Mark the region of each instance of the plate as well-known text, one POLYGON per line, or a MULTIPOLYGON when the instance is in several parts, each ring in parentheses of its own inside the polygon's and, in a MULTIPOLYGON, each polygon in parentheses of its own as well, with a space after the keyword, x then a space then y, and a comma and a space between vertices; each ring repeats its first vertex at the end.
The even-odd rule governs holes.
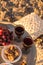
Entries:
MULTIPOLYGON (((24 60, 23 56, 26 56, 28 58, 26 59, 27 65, 30 65, 32 64, 35 63, 35 60, 34 59, 36 57, 36 48, 34 44, 33 45, 31 48, 30 52, 28 54, 25 55, 24 53, 22 56, 23 59, 22 59, 21 61, 18 62, 15 65, 17 65, 17 64, 20 65, 22 61, 22 60, 24 60)), ((14 26, 12 24, 8 24, 9 23, 5 24, 8 27, 8 29, 12 30, 14 32, 14 28, 16 26, 16 24, 14 26)), ((24 38, 25 37, 28 36, 31 37, 27 31, 25 31, 25 33, 23 34, 23 36, 21 36, 24 38)), ((21 43, 17 43, 17 44, 15 43, 17 45, 21 48, 22 47, 22 42, 21 43)), ((4 62, 4 58, 3 58, 3 62, 4 62)), ((3 55, 3 52, 2 52, 2 55, 3 55)), ((15 34, 15 33, 14 33, 15 34)), ((16 36, 16 35, 15 36, 16 36)), ((1 48, 2 49, 2 48, 1 48)), ((1 58, 2 58, 2 57, 1 58)))

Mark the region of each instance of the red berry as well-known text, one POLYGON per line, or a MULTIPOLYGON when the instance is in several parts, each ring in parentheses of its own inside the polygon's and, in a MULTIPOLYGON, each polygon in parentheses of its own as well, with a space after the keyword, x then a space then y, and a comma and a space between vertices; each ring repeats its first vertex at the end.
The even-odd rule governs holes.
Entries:
POLYGON ((6 45, 9 45, 11 43, 6 43, 6 45))
POLYGON ((1 44, 4 46, 7 44, 4 42, 1 44))
POLYGON ((0 29, 0 34, 1 36, 3 32, 4 31, 0 29))
POLYGON ((3 46, 1 43, 0 46, 3 46))
POLYGON ((4 35, 1 37, 4 39, 7 37, 4 35))
POLYGON ((5 46, 11 44, 9 43, 3 42, 2 45, 5 46))
POLYGON ((0 44, 2 41, 2 39, 0 39, 0 44))

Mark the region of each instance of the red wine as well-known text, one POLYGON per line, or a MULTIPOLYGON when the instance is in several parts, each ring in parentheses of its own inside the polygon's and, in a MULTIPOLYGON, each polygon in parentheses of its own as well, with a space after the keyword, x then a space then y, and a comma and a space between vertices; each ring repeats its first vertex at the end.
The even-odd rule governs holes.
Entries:
POLYGON ((15 33, 18 35, 22 35, 24 32, 24 28, 20 26, 17 26, 15 29, 15 33))
POLYGON ((33 40, 29 38, 24 38, 24 40, 23 41, 25 46, 27 46, 27 47, 32 45, 33 44, 33 40))

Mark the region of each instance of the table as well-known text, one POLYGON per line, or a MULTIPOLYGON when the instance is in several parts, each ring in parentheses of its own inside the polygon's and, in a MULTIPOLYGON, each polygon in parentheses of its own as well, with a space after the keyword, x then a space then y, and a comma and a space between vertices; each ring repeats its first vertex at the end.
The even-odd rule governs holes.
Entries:
MULTIPOLYGON (((5 22, 0 22, 1 23, 8 24, 6 25, 10 24, 11 25, 12 23, 13 26, 16 25, 20 24, 24 26, 26 31, 28 32, 26 33, 29 33, 32 37, 34 41, 39 35, 43 34, 43 20, 40 19, 35 13, 31 13, 31 14, 24 17, 18 21, 17 21, 13 23, 7 22, 3 23, 5 22)), ((33 57, 31 54, 29 55, 28 54, 29 59, 28 57, 28 65, 43 65, 43 50, 42 50, 38 48, 37 44, 35 44, 35 47, 33 44, 31 53, 33 53, 33 57), (36 50, 37 52, 38 53, 35 52, 36 50), (31 58, 29 57, 31 55, 31 58), (29 60, 30 58, 31 60, 32 61, 29 60), (33 51, 34 49, 34 53, 33 51), (40 53, 40 51, 41 51, 41 52, 40 53), (35 59, 34 57, 35 56, 35 59), (34 58, 34 61, 33 59, 34 58)), ((10 26, 9 27, 10 29, 10 26)))

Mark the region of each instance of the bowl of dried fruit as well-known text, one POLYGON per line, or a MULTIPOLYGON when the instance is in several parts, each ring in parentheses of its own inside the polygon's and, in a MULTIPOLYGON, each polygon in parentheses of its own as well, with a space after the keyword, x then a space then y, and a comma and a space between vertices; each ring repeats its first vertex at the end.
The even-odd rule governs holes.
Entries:
POLYGON ((20 46, 14 45, 10 45, 8 46, 4 46, 4 48, 2 50, 1 55, 3 60, 8 63, 15 63, 20 60, 22 56, 22 52, 20 48, 18 47, 20 46))

